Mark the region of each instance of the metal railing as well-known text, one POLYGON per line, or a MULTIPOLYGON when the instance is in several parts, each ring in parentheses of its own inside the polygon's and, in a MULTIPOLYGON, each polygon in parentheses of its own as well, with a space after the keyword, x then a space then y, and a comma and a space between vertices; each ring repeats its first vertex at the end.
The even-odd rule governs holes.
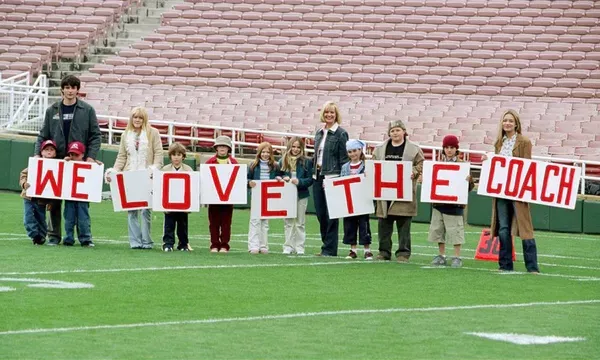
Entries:
MULTIPOLYGON (((188 123, 181 123, 166 121, 149 120, 149 122, 155 126, 167 129, 166 133, 161 133, 161 138, 167 139, 169 146, 173 141, 186 140, 193 143, 202 142, 214 143, 215 137, 208 137, 188 136, 175 134, 175 128, 178 127, 194 129, 211 129, 215 131, 215 135, 224 132, 231 135, 233 149, 232 152, 233 157, 241 147, 258 148, 259 142, 248 142, 243 140, 244 134, 259 134, 270 138, 277 137, 281 137, 282 143, 286 140, 292 137, 298 137, 306 139, 314 139, 314 135, 256 129, 249 129, 188 123)), ((568 164, 582 168, 581 186, 580 194, 584 194, 586 180, 600 181, 600 177, 594 176, 586 175, 586 166, 590 166, 600 167, 600 161, 593 161, 542 156, 533 155, 532 159, 564 164, 568 164)), ((108 144, 113 144, 113 135, 124 133, 124 128, 115 128, 114 125, 118 120, 123 121, 128 121, 128 118, 115 116, 99 115, 99 119, 108 121, 108 127, 100 129, 108 135, 108 144)), ((432 159, 437 159, 441 153, 442 146, 419 145, 424 151, 431 151, 432 155, 432 159)), ((469 161, 472 155, 487 155, 485 151, 466 149, 459 149, 464 155, 464 160, 469 161)), ((369 150, 381 143, 381 141, 368 141, 364 140, 369 150)), ((481 170, 481 163, 471 163, 471 168, 481 170)), ((286 149, 285 145, 272 144, 273 148, 282 150, 286 149)), ((306 148, 306 153, 314 153, 312 146, 306 148)), ((371 156, 370 151, 366 157, 371 156)))
MULTIPOLYGON (((242 148, 258 148, 259 142, 244 141, 247 134, 255 134, 270 138, 281 137, 281 144, 272 144, 274 149, 285 150, 284 140, 294 137, 309 139, 313 140, 315 135, 286 132, 281 132, 258 129, 249 129, 190 123, 182 123, 166 121, 150 120, 151 124, 163 130, 160 135, 169 145, 174 141, 186 140, 194 144, 201 143, 214 143, 215 137, 223 132, 231 137, 233 146, 232 153, 234 157, 242 148), (213 137, 205 137, 195 136, 193 129, 210 129, 214 130, 213 137), (175 134, 175 128, 190 128, 190 136, 175 134)), ((588 166, 600 167, 600 161, 594 161, 533 155, 532 159, 577 166, 582 168, 581 187, 580 193, 584 194, 586 180, 600 181, 600 177, 585 174, 588 166)), ((118 122, 125 123, 129 120, 125 117, 102 115, 98 115, 99 121, 102 125, 101 130, 107 137, 107 143, 112 146, 115 136, 124 133, 124 126, 115 126, 118 122)), ((31 121, 32 128, 9 127, 5 130, 26 134, 37 135, 42 124, 43 116, 43 111, 41 121, 31 121)), ((441 146, 419 145, 424 151, 431 152, 433 159, 437 159, 442 150, 441 146)), ((469 161, 473 155, 487 155, 484 151, 465 149, 459 149, 464 155, 465 161, 469 161)), ((369 150, 382 142, 380 141, 365 141, 369 150)), ((471 168, 481 170, 481 163, 471 163, 471 168)), ((315 152, 311 145, 306 148, 307 153, 315 152)), ((0 112, 3 104, 0 103, 0 112)), ((366 157, 370 157, 369 151, 366 157)))
POLYGON ((29 72, 25 72, 2 80, 0 72, 0 129, 27 130, 35 130, 40 128, 43 121, 45 112, 48 105, 48 83, 46 75, 40 75, 32 85, 29 72))

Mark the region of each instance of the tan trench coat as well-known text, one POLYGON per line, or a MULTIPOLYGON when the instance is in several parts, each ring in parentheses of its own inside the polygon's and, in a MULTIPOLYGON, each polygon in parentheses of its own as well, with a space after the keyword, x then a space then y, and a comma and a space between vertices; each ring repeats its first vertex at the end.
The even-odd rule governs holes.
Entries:
MULTIPOLYGON (((534 235, 529 203, 517 201, 513 201, 515 209, 511 227, 513 236, 517 236, 524 240, 534 239, 534 235)), ((531 141, 526 137, 520 134, 517 134, 517 138, 512 152, 513 156, 527 159, 531 159, 532 147, 531 141)), ((498 222, 496 210, 496 198, 493 198, 492 205, 491 233, 493 238, 494 237, 498 236, 498 222)), ((501 144, 500 147, 496 146, 495 153, 499 155, 501 148, 501 144)))
MULTIPOLYGON (((413 173, 413 202, 397 201, 392 201, 388 209, 387 205, 388 201, 377 201, 376 212, 376 217, 385 218, 389 215, 400 216, 417 216, 417 180, 422 173, 424 157, 423 153, 420 147, 406 139, 406 143, 403 157, 403 161, 412 161, 413 165, 412 173, 413 173)), ((373 156, 373 160, 385 160, 386 145, 392 140, 388 139, 374 149, 373 156)))

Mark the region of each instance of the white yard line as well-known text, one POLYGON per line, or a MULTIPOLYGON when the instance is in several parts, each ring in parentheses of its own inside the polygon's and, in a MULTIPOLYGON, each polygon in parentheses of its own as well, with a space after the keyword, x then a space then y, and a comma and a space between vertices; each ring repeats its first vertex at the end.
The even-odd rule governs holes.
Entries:
POLYGON ((369 309, 354 309, 334 311, 310 312, 279 314, 242 317, 222 318, 215 318, 192 320, 185 320, 122 324, 69 327, 28 329, 4 331, 0 332, 0 336, 30 334, 76 332, 94 330, 104 330, 151 327, 210 324, 240 322, 247 322, 320 317, 329 316, 374 314, 397 313, 414 313, 437 312, 490 309, 522 308, 544 306, 563 306, 596 304, 600 303, 600 300, 575 300, 573 301, 539 302, 504 304, 487 304, 456 306, 438 307, 369 309))
MULTIPOLYGON (((97 269, 82 269, 64 270, 42 271, 18 272, 1 272, 0 276, 30 275, 72 274, 77 273, 108 273, 131 272, 161 271, 184 270, 228 269, 247 268, 262 268, 285 267, 305 267, 318 266, 341 265, 360 265, 369 264, 373 262, 329 261, 331 262, 286 263, 256 264, 238 264, 216 265, 179 266, 151 267, 129 268, 97 269)), ((217 253, 215 256, 219 256, 217 253)))

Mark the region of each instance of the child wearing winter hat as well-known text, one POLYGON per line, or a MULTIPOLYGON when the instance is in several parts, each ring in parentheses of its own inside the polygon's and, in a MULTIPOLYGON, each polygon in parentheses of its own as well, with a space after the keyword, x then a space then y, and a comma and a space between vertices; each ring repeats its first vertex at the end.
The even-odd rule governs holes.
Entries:
MULTIPOLYGON (((358 257, 357 252, 357 230, 358 232, 358 241, 360 245, 364 246, 364 256, 365 260, 373 260, 373 255, 370 249, 371 241, 371 234, 368 214, 354 216, 343 218, 344 232, 343 243, 351 246, 351 249, 346 259, 355 259, 358 257)), ((357 139, 351 139, 346 142, 346 149, 350 160, 342 165, 340 176, 346 176, 363 174, 365 169, 365 155, 364 153, 365 143, 357 139)))
MULTIPOLYGON (((454 248, 454 256, 450 265, 454 268, 458 268, 462 266, 462 260, 460 256, 461 246, 465 243, 463 214, 465 206, 456 204, 443 204, 435 203, 433 206, 428 239, 431 243, 438 243, 439 255, 435 256, 431 265, 442 266, 447 265, 445 250, 446 244, 451 244, 454 248)), ((443 140, 443 151, 439 161, 448 162, 463 162, 459 157, 459 141, 457 137, 453 135, 446 135, 443 140)), ((474 186, 473 179, 469 175, 466 180, 469 182, 469 192, 474 186)))

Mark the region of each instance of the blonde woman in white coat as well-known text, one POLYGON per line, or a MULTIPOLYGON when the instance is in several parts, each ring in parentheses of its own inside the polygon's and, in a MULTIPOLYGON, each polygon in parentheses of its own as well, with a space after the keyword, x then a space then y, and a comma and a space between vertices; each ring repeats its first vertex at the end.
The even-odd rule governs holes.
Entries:
MULTIPOLYGON (((153 170, 161 169, 163 165, 163 151, 159 131, 148 124, 148 114, 144 107, 136 107, 131 111, 131 115, 126 128, 121 137, 121 141, 119 151, 114 166, 106 170, 106 181, 110 183, 110 173, 115 172, 139 170, 148 170, 150 177, 153 170)), ((128 229, 130 245, 131 249, 151 249, 153 245, 151 237, 151 220, 152 216, 151 209, 146 209, 142 210, 134 210, 128 212, 128 229), (139 217, 140 211, 142 215, 141 227, 139 217)))

